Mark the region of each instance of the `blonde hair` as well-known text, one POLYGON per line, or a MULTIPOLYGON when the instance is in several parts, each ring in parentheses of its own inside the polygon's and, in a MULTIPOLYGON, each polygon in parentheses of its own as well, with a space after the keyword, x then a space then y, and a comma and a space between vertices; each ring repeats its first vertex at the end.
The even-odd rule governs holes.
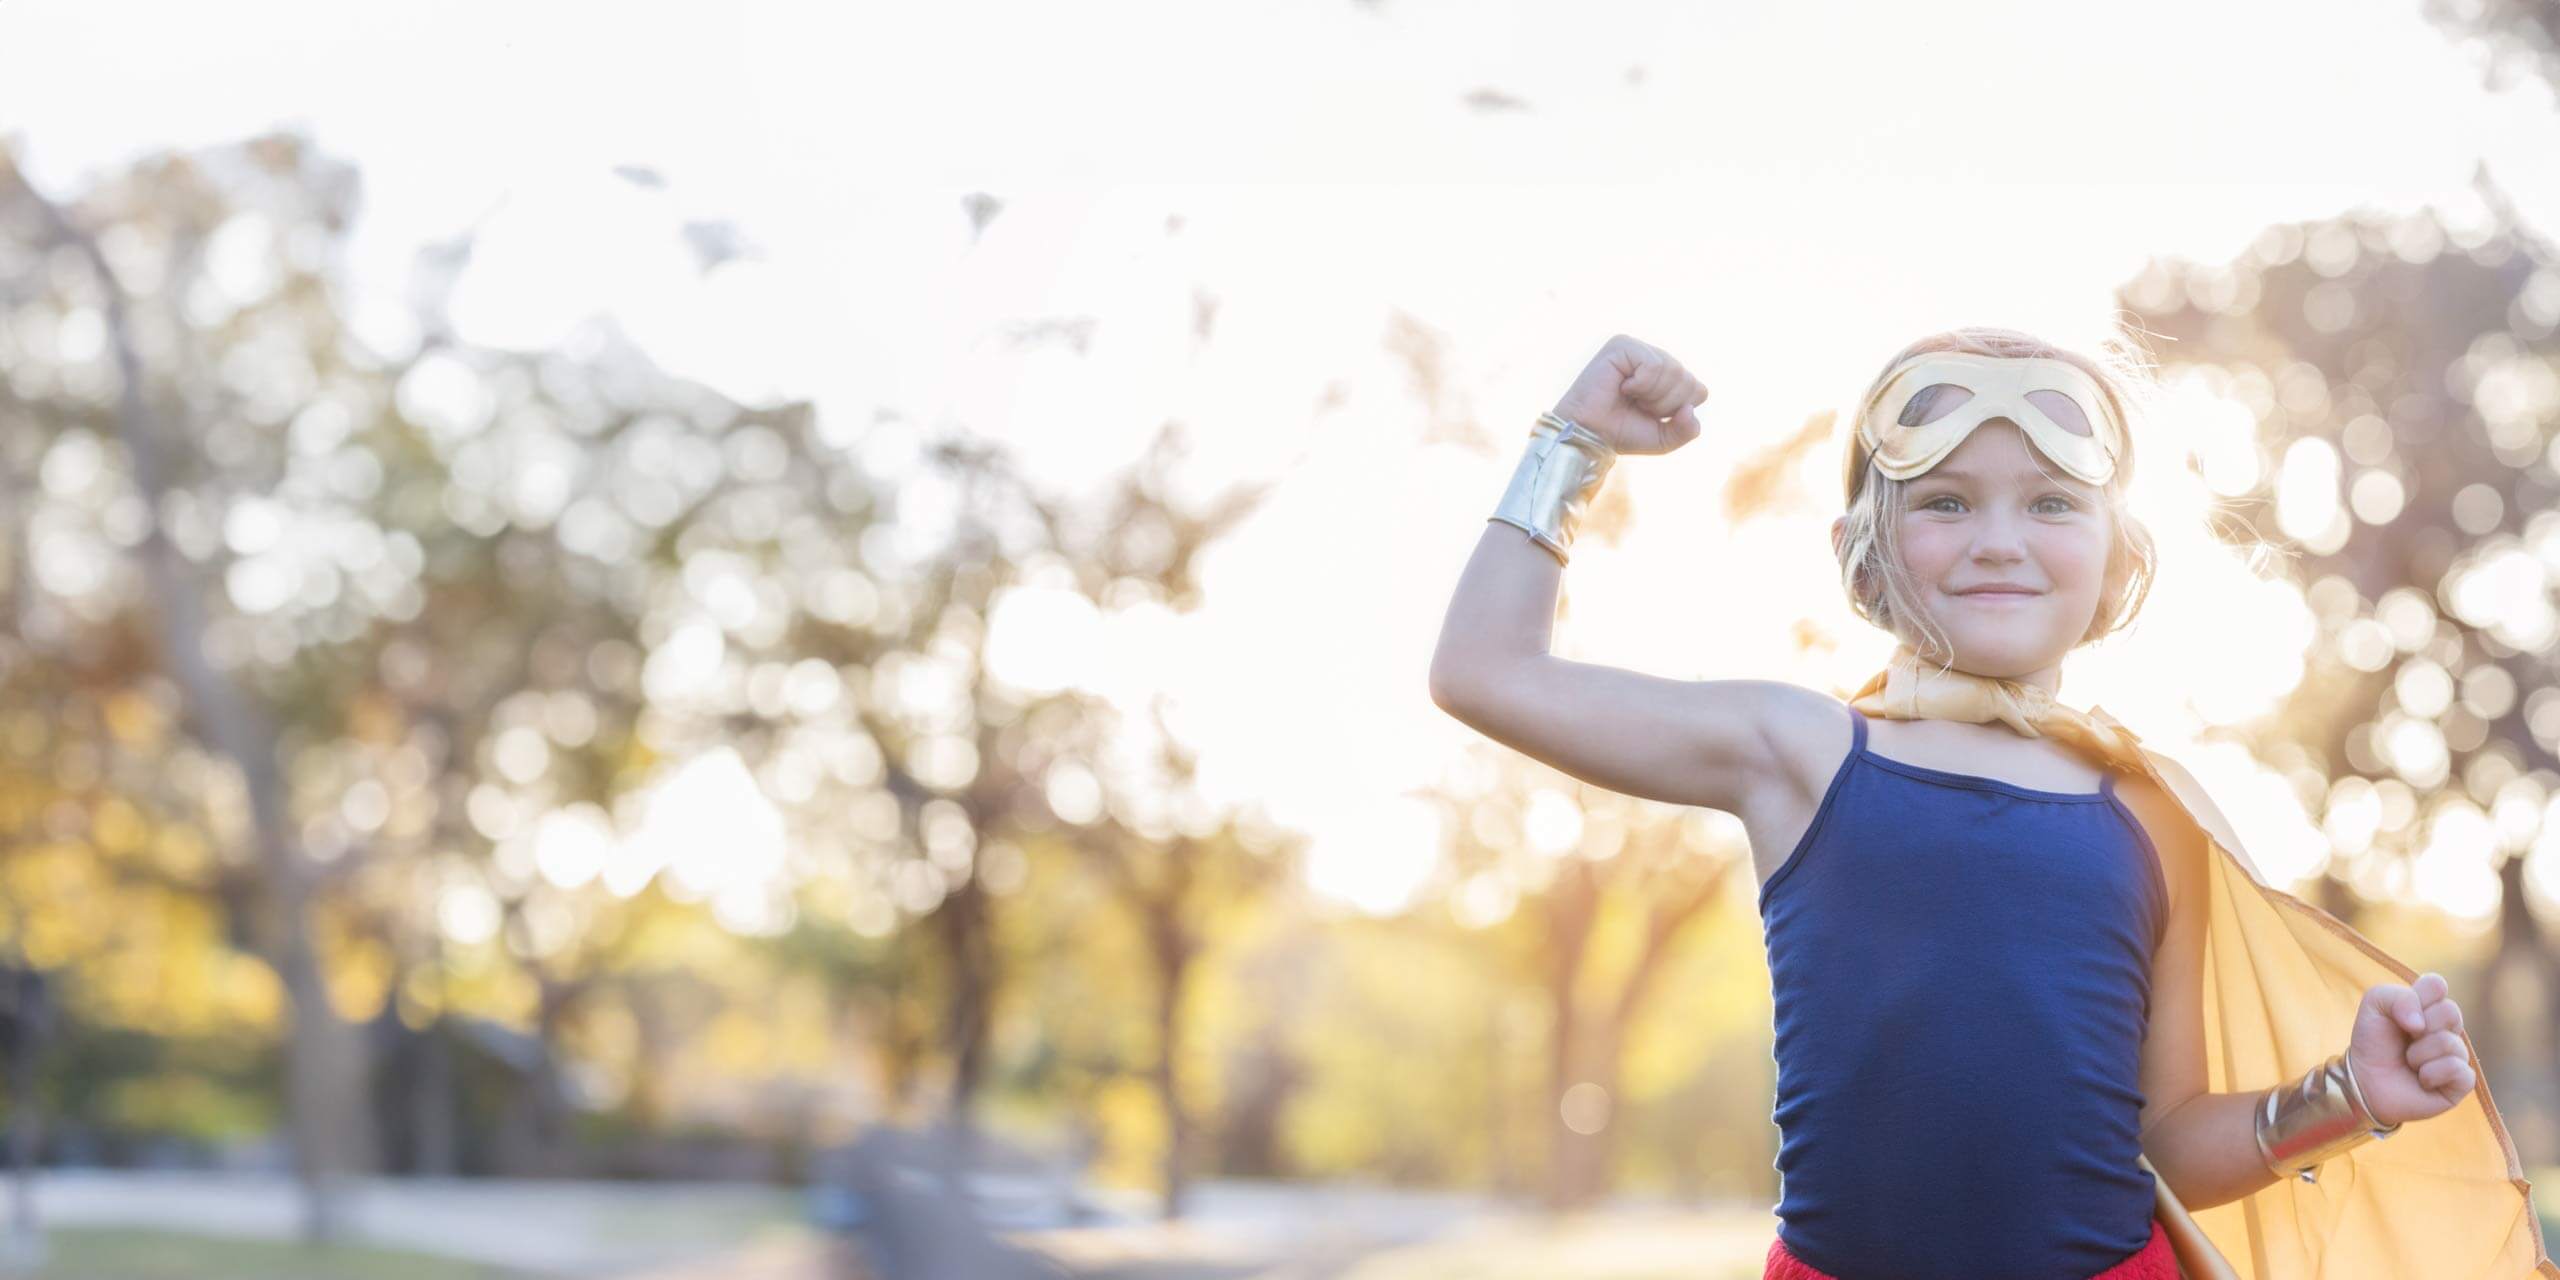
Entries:
MULTIPOLYGON (((1851 409, 1868 402, 1895 367, 1918 353, 1943 351, 2001 358, 2052 358, 2070 362, 2094 378, 2127 428, 2123 454, 2100 496, 2110 519, 2111 537, 2100 603, 2089 628, 2073 646, 2089 644, 2131 624, 2147 597, 2157 566, 2156 544, 2149 530, 2130 512, 2124 496, 2132 474, 2140 425, 2156 386, 2148 356, 2132 339, 2110 339, 2095 357, 2061 348, 2018 330, 1966 326, 1922 337, 1889 359, 1851 409)), ((1868 463, 1851 500, 1837 548, 1845 591, 1858 615, 1923 653, 1934 651, 1952 661, 1952 645, 1922 605, 1916 583, 1900 559, 1896 532, 1908 508, 1907 481, 1885 477, 1868 463)), ((2041 470, 2045 462, 2029 449, 2041 470)))

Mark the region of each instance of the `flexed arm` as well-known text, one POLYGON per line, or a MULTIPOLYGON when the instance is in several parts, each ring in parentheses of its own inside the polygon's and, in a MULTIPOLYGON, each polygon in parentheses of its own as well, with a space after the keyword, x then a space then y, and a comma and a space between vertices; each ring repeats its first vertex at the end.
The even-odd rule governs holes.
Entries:
MULTIPOLYGON (((1552 625, 1566 554, 1531 532, 1559 524, 1561 488, 1536 473, 1541 465, 1570 468, 1563 478, 1587 477, 1591 458, 1542 459, 1536 450, 1575 448, 1547 425, 1480 538, 1450 603, 1430 669, 1434 703, 1489 737, 1593 785, 1644 798, 1735 811, 1752 788, 1783 773, 1768 727, 1786 718, 1821 721, 1814 704, 1827 704, 1845 726, 1834 699, 1813 690, 1766 680, 1682 681, 1559 658, 1550 653, 1552 625), (1521 500, 1534 490, 1544 507, 1521 500)), ((1693 409, 1707 397, 1704 385, 1664 351, 1620 334, 1605 344, 1557 404, 1553 415, 1594 436, 1612 454, 1666 453, 1697 437, 1701 428, 1693 409)))

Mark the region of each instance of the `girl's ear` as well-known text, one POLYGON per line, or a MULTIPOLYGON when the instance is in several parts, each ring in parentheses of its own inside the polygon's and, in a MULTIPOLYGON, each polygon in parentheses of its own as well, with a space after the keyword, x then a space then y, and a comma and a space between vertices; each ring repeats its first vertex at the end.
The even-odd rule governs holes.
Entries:
POLYGON ((2096 615, 2091 622, 2091 636, 2084 638, 2084 643, 2096 638, 2095 634, 2122 603, 2122 598, 2129 586, 2132 566, 2130 553, 2119 539, 2111 546, 2103 574, 2096 615))
POLYGON ((1831 527, 1831 538, 1835 552, 1835 557, 1842 553, 1844 548, 1847 517, 1844 515, 1836 518, 1831 527))

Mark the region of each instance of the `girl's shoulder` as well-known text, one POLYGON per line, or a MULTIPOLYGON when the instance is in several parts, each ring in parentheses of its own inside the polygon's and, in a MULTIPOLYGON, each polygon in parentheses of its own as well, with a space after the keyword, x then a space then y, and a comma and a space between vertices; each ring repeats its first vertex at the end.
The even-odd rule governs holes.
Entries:
POLYGON ((2120 804, 2135 817, 2158 859, 2172 911, 2192 899, 2204 873, 2210 849, 2204 830, 2181 799, 2143 774, 2118 774, 2113 790, 2120 804))
POLYGON ((1780 696, 1779 712, 1768 717, 1765 728, 1773 750, 1785 767, 1780 771, 1789 788, 1800 796, 1819 796, 1855 749, 1864 732, 1861 716, 1844 701, 1822 691, 1786 684, 1780 696))

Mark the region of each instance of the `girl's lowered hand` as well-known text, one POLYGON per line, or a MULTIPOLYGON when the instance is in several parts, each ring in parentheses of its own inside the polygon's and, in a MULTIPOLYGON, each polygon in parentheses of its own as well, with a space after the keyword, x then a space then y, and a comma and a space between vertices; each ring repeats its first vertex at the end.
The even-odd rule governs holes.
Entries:
POLYGON ((2356 1078, 2379 1125, 2431 1118, 2457 1106, 2478 1084, 2460 1011, 2441 975, 2422 973, 2412 985, 2377 984, 2365 993, 2354 1023, 2349 1050, 2356 1078))

